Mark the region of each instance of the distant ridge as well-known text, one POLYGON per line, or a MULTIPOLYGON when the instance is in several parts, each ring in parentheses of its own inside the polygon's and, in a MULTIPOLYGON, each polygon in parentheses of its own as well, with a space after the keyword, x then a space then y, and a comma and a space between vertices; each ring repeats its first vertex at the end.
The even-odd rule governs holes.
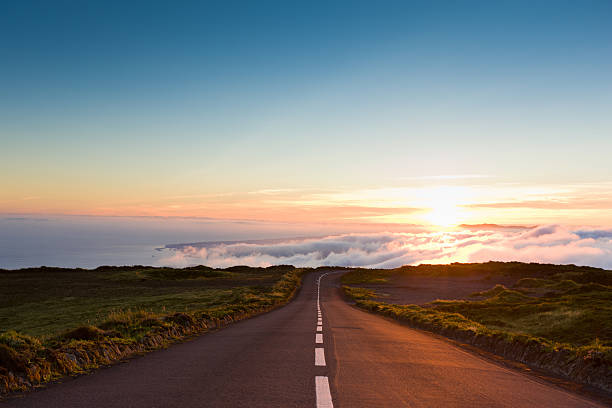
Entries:
POLYGON ((249 244, 277 244, 289 241, 303 241, 309 239, 318 239, 326 237, 324 236, 310 236, 308 237, 295 237, 272 239, 241 240, 223 241, 206 241, 190 243, 167 244, 164 248, 167 249, 177 249, 190 246, 196 248, 208 248, 220 245, 249 244))

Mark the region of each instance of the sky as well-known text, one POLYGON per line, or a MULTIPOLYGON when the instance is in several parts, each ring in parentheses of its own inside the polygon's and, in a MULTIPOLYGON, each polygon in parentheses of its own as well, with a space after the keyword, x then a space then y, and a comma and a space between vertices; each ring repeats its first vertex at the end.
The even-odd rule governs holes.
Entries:
POLYGON ((183 217, 274 222, 445 226, 488 223, 525 226, 560 224, 612 227, 612 3, 608 1, 503 1, 341 2, 233 1, 215 2, 21 1, 0 3, 0 214, 183 217))

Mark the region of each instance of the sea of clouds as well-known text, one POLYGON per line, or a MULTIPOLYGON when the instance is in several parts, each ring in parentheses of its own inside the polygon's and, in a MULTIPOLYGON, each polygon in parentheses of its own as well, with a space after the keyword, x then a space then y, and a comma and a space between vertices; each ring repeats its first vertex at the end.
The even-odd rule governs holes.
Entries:
POLYGON ((332 235, 322 237, 279 240, 272 242, 225 242, 176 245, 168 249, 169 255, 161 260, 161 264, 172 266, 184 266, 200 264, 216 267, 226 267, 236 265, 263 266, 286 264, 309 267, 326 266, 339 266, 393 268, 408 264, 462 262, 484 262, 492 260, 587 265, 612 269, 612 229, 575 228, 558 225, 547 225, 528 228, 470 228, 449 232, 436 231, 405 233, 392 232, 376 233, 355 233, 332 235))

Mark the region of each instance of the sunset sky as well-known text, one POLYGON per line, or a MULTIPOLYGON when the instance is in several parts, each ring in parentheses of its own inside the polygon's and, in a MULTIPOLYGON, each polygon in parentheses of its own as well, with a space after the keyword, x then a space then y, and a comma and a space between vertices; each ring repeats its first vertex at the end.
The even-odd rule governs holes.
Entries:
POLYGON ((34 3, 26 1, 0 5, 0 214, 68 214, 199 217, 267 221, 454 225, 488 223, 527 225, 555 223, 612 226, 612 3, 608 1, 318 2, 180 2, 90 2, 66 1, 34 3))

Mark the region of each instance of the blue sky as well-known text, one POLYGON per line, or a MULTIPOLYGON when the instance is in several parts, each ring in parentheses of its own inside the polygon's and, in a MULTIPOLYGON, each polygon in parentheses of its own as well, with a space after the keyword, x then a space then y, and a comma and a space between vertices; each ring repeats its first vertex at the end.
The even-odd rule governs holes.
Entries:
POLYGON ((414 178, 444 175, 484 175, 492 185, 514 183, 549 186, 560 183, 608 183, 612 170, 612 8, 609 1, 321 2, 37 2, 21 1, 0 5, 0 88, 0 135, 2 146, 0 212, 154 214, 169 205, 184 206, 181 215, 242 216, 252 203, 243 196, 262 189, 360 190, 383 187, 414 188, 414 178), (200 200, 198 210, 177 198, 169 204, 168 197, 200 197, 210 194, 230 195, 230 202, 200 200), (234 212, 217 212, 217 204, 235 208, 234 212))

